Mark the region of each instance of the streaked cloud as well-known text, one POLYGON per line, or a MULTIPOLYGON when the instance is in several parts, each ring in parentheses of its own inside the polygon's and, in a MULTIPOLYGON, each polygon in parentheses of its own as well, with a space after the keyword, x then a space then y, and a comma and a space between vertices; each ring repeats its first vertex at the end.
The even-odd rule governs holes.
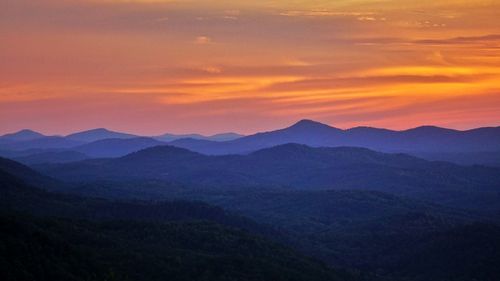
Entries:
POLYGON ((288 11, 283 11, 278 14, 282 16, 295 17, 353 17, 357 18, 366 17, 372 17, 377 14, 373 12, 347 12, 327 10, 292 10, 288 11))
POLYGON ((427 39, 414 41, 414 43, 423 44, 437 45, 460 44, 495 44, 493 43, 500 44, 500 34, 488 34, 490 35, 476 36, 462 37, 458 37, 443 39, 427 39))

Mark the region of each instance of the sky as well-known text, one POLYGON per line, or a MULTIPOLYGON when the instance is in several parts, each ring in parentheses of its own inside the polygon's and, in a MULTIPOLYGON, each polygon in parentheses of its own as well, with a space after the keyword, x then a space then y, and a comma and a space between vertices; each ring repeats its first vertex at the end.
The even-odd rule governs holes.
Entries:
POLYGON ((213 0, 0 0, 0 134, 27 128, 50 134, 60 134, 100 127, 146 135, 194 132, 208 134, 231 131, 247 134, 284 127, 302 119, 313 119, 340 128, 367 126, 403 129, 427 124, 460 129, 500 125, 500 1, 431 0, 414 1, 406 0, 268 0, 239 1, 213 0))

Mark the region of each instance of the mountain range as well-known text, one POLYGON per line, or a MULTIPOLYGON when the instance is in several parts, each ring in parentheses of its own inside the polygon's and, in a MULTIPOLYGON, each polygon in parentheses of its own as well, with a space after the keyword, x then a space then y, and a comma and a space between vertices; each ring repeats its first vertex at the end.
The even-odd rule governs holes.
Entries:
POLYGON ((291 126, 283 129, 244 136, 232 133, 222 134, 206 137, 198 134, 180 135, 167 134, 154 137, 146 137, 110 131, 105 129, 97 129, 68 135, 64 137, 58 136, 45 136, 29 130, 24 130, 14 134, 10 134, 0 137, 0 155, 13 158, 26 163, 42 163, 45 156, 47 162, 66 162, 76 159, 75 154, 68 157, 52 154, 62 150, 78 152, 83 154, 79 158, 119 157, 148 147, 167 144, 208 155, 247 154, 261 149, 283 144, 292 143, 304 144, 313 147, 337 147, 341 146, 362 147, 382 152, 399 153, 405 153, 431 160, 447 161, 465 165, 481 164, 492 166, 500 166, 500 127, 488 127, 462 131, 430 126, 424 126, 407 130, 397 131, 367 127, 358 127, 344 130, 310 120, 302 120, 291 126), (37 150, 36 154, 45 153, 27 160, 25 157, 34 154, 27 151, 37 150))
POLYGON ((180 139, 170 144, 206 154, 218 155, 225 154, 245 154, 260 149, 288 143, 297 143, 317 147, 330 147, 347 146, 362 147, 384 152, 401 152, 413 154, 466 153, 491 152, 499 153, 500 149, 500 127, 481 128, 465 131, 461 131, 429 126, 425 126, 402 131, 396 131, 366 127, 359 127, 343 130, 310 120, 302 120, 289 127, 274 131, 260 133, 221 143, 216 143, 204 140, 198 141, 180 139))

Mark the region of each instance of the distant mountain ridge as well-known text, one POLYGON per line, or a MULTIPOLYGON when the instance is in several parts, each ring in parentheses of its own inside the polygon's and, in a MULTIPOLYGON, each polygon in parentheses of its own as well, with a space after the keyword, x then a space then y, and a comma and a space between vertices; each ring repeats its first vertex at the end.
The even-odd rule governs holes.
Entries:
POLYGON ((126 139, 138 137, 139 136, 130 134, 118 132, 108 130, 104 128, 99 128, 80 132, 71 134, 66 136, 67 140, 68 139, 84 142, 91 142, 106 139, 112 139, 110 138, 119 139, 126 139))
POLYGON ((202 153, 215 155, 226 154, 238 154, 247 153, 260 149, 287 143, 297 143, 317 147, 326 147, 349 146, 363 147, 379 151, 388 152, 459 152, 500 151, 500 127, 488 127, 462 131, 430 126, 424 126, 402 131, 365 127, 359 127, 343 130, 310 120, 302 120, 291 126, 283 129, 267 132, 259 133, 223 143, 184 141, 173 142, 172 145, 189 149, 202 153))
POLYGON ((161 141, 169 142, 181 139, 194 139, 198 140, 219 141, 229 141, 237 139, 242 137, 245 136, 240 134, 234 133, 222 133, 209 136, 207 136, 199 134, 172 134, 169 133, 158 136, 154 136, 153 138, 161 141))
POLYGON ((119 157, 144 148, 167 143, 170 145, 209 155, 247 154, 258 150, 288 143, 294 143, 303 144, 314 147, 338 147, 342 146, 361 147, 383 152, 405 153, 431 160, 440 160, 469 165, 476 164, 483 164, 493 166, 500 166, 500 127, 486 127, 462 131, 431 126, 423 126, 411 129, 400 131, 368 127, 357 127, 349 129, 340 129, 311 120, 302 120, 286 128, 244 136, 233 133, 219 134, 211 136, 205 136, 197 134, 177 135, 169 134, 153 137, 142 137, 130 134, 111 131, 102 128, 71 134, 65 137, 57 136, 44 136, 33 131, 25 130, 0 137, 0 155, 9 156, 11 150, 52 149, 75 150, 93 157, 119 157), (99 153, 87 153, 85 146, 101 149, 99 153), (116 147, 112 145, 105 146, 103 140, 115 139, 116 147), (130 141, 138 138, 142 139, 142 145, 137 145, 138 140, 130 141))
POLYGON ((41 149, 69 149, 76 146, 83 144, 85 142, 74 140, 59 136, 46 136, 38 138, 18 141, 12 141, 4 143, 1 143, 2 150, 18 150, 41 149))
POLYGON ((22 130, 18 132, 0 136, 0 156, 8 157, 22 162, 27 164, 60 163, 83 160, 87 158, 120 157, 133 152, 149 147, 168 144, 164 140, 176 140, 180 138, 190 137, 199 140, 205 139, 215 141, 222 141, 233 140, 242 136, 234 133, 226 133, 209 136, 205 136, 197 134, 183 135, 166 134, 159 137, 144 137, 131 134, 113 131, 102 128, 89 130, 75 133, 64 136, 46 136, 40 133, 30 130, 22 130))
POLYGON ((17 141, 23 141, 44 137, 46 136, 42 134, 29 129, 25 129, 14 133, 6 134, 0 137, 0 139, 4 140, 17 141))
POLYGON ((479 128, 465 131, 461 131, 431 126, 424 126, 402 131, 365 127, 359 127, 343 130, 310 120, 302 120, 291 126, 283 129, 246 136, 235 140, 223 142, 213 142, 206 140, 184 139, 176 140, 169 144, 208 155, 245 154, 261 149, 288 143, 297 143, 315 147, 338 147, 343 146, 362 147, 383 152, 402 152, 432 160, 441 160, 464 164, 485 164, 495 166, 500 166, 500 127, 491 127, 479 128))

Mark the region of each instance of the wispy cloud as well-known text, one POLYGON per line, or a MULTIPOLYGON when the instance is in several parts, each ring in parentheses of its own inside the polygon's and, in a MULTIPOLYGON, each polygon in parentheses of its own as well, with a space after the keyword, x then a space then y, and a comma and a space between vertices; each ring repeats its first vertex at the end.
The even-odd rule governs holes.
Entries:
POLYGON ((500 43, 500 34, 488 34, 490 35, 478 36, 467 36, 450 38, 440 39, 431 39, 417 40, 412 42, 419 44, 439 45, 460 44, 487 44, 496 43, 496 44, 500 43))
POLYGON ((195 38, 194 43, 200 45, 205 45, 210 44, 212 43, 212 39, 210 37, 206 36, 199 36, 195 38))

